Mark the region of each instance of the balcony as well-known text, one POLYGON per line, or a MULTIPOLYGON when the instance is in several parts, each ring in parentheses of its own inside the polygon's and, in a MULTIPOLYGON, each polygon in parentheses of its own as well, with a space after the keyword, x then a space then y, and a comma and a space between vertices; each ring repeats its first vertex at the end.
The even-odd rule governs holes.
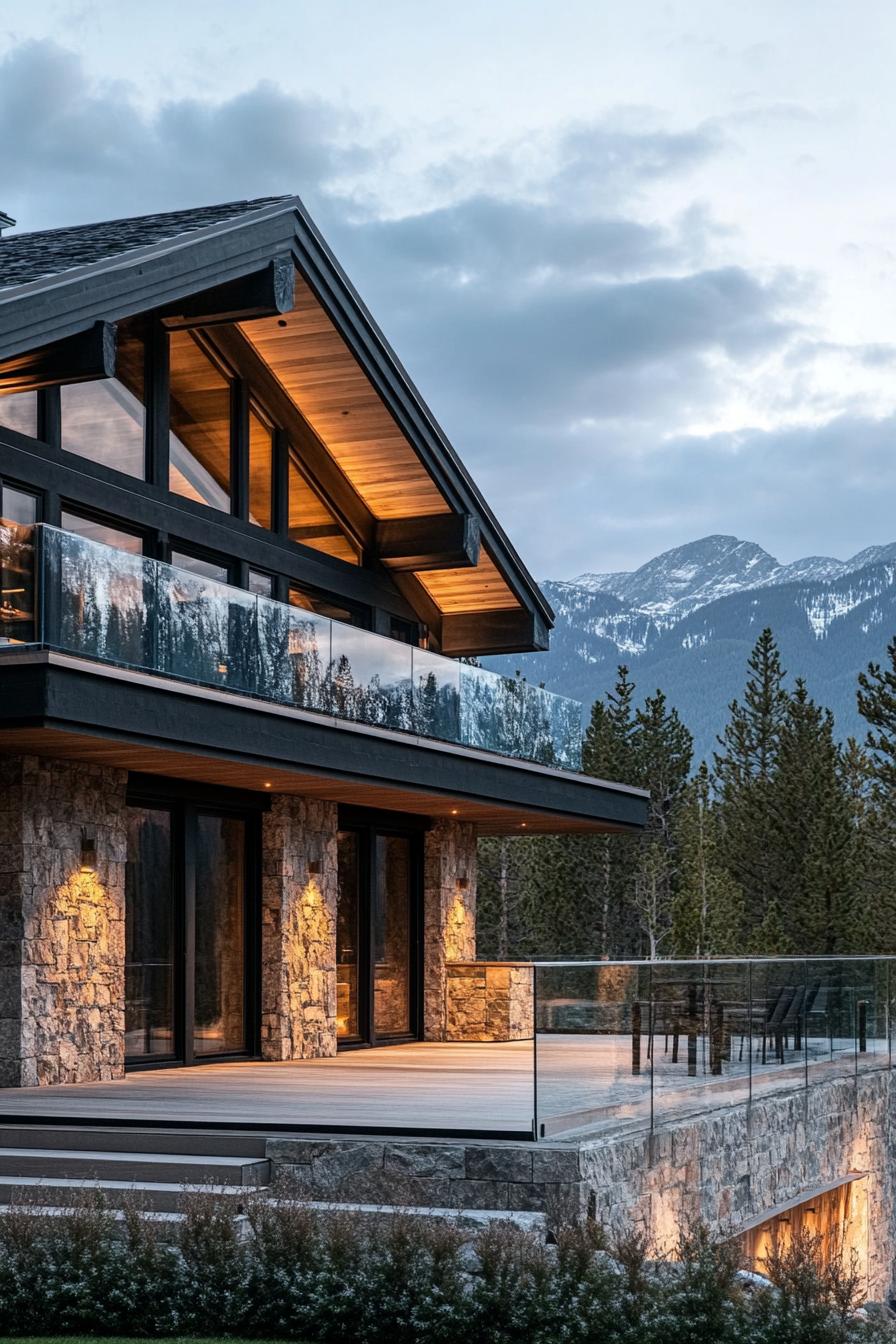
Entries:
POLYGON ((29 527, 2 522, 0 526, 0 647, 28 645, 240 694, 324 715, 462 745, 572 771, 581 769, 581 708, 578 703, 531 685, 226 585, 41 524, 29 527))

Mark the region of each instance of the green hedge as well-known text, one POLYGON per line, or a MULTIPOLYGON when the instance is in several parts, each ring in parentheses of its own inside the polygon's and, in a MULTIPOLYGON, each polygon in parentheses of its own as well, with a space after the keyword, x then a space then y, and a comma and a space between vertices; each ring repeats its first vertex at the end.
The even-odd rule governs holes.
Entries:
POLYGON ((896 1334, 880 1315, 863 1320, 852 1311, 858 1282, 849 1274, 822 1269, 815 1246, 804 1242, 768 1266, 773 1287, 752 1286, 740 1273, 731 1246, 715 1243, 701 1228, 682 1236, 675 1261, 652 1261, 636 1234, 608 1248, 598 1227, 561 1229, 552 1246, 508 1223, 489 1226, 467 1241, 455 1227, 397 1213, 371 1219, 310 1212, 299 1200, 256 1197, 248 1205, 249 1236, 232 1217, 231 1209, 209 1192, 192 1196, 173 1243, 161 1239, 158 1225, 132 1206, 118 1219, 98 1201, 52 1217, 19 1207, 0 1216, 0 1335, 209 1336, 331 1344, 663 1344, 833 1344, 845 1341, 894 1341, 896 1334))

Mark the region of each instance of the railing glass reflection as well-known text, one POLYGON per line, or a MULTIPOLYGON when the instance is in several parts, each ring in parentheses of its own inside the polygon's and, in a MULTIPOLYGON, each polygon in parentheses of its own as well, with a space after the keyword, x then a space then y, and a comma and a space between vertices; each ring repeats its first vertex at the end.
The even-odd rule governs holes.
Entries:
POLYGON ((695 961, 537 963, 534 978, 536 1109, 537 1132, 544 1136, 579 1128, 650 1126, 721 1106, 754 1101, 779 1090, 803 1089, 828 1079, 857 1079, 861 1073, 892 1067, 893 958, 829 957, 695 961))
POLYGON ((518 679, 508 678, 155 561, 121 551, 46 525, 37 525, 24 540, 0 526, 0 562, 37 552, 41 597, 38 630, 27 629, 32 642, 82 656, 259 697, 353 721, 431 737, 567 769, 581 768, 581 712, 579 704, 518 679))

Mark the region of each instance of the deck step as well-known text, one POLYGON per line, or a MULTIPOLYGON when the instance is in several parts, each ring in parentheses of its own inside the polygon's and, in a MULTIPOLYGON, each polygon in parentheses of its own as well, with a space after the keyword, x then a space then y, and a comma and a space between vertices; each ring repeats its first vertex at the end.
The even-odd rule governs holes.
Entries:
POLYGON ((0 1124, 0 1148, 76 1149, 107 1152, 196 1154, 203 1156, 265 1157, 266 1135, 250 1132, 192 1129, 161 1129, 124 1126, 17 1124, 0 1124))
POLYGON ((25 1176, 41 1178, 82 1177, 131 1181, 162 1182, 196 1185, 206 1183, 227 1185, 256 1186, 267 1184, 270 1178, 270 1164, 265 1158, 170 1153, 134 1152, 60 1148, 2 1147, 0 1151, 0 1178, 25 1176))
MULTIPOLYGON (((180 1212, 191 1193, 182 1183, 165 1181, 120 1180, 104 1178, 15 1176, 0 1176, 0 1206, 25 1203, 64 1210, 81 1202, 85 1194, 95 1192, 102 1195, 110 1208, 121 1208, 132 1199, 149 1212, 180 1212)), ((242 1212, 245 1201, 255 1191, 253 1186, 222 1184, 208 1187, 219 1198, 232 1204, 235 1213, 242 1212)))

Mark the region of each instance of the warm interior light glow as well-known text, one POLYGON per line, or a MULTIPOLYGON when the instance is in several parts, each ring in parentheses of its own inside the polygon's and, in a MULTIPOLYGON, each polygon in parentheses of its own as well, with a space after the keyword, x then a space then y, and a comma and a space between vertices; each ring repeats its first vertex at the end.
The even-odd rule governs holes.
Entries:
POLYGON ((270 781, 266 781, 264 784, 264 788, 268 789, 272 787, 272 785, 270 781))

